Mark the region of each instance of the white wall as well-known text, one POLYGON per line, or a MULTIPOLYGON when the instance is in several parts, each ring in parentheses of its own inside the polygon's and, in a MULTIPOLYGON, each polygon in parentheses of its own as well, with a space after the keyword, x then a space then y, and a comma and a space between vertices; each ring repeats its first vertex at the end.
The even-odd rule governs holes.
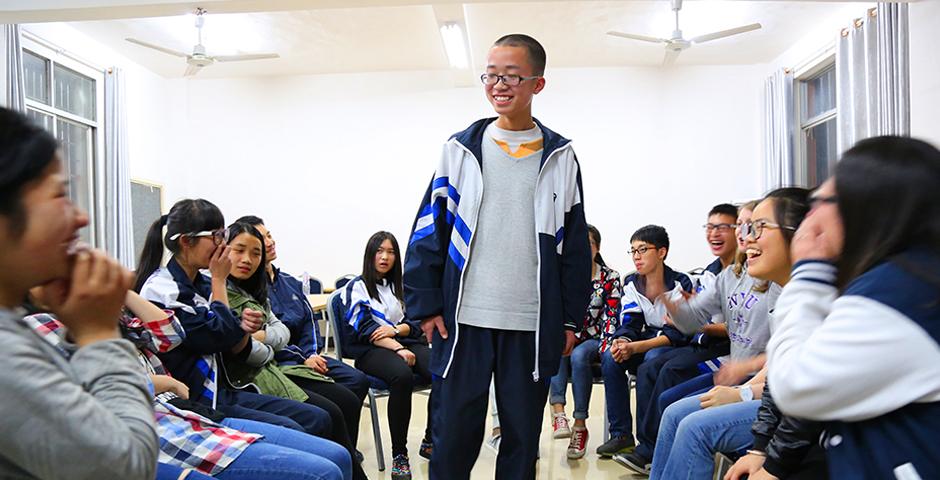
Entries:
POLYGON ((940 58, 937 54, 940 49, 940 0, 922 0, 909 5, 910 24, 911 106, 911 135, 929 141, 940 149, 940 95, 940 58))
MULTIPOLYGON (((262 216, 279 240, 279 263, 296 274, 306 270, 328 283, 342 274, 359 272, 365 240, 378 229, 390 230, 405 244, 418 205, 446 138, 475 119, 492 114, 480 88, 448 88, 444 73, 413 72, 231 80, 198 80, 187 82, 184 127, 186 144, 181 155, 165 160, 185 174, 165 181, 184 196, 202 196, 220 205, 229 221, 248 213, 262 216)), ((665 71, 645 68, 560 70, 548 73, 548 88, 536 98, 535 114, 546 124, 574 140, 582 167, 588 218, 604 235, 603 250, 609 263, 625 272, 633 269, 626 254, 629 235, 640 226, 655 222, 668 228, 673 240, 672 264, 685 270, 711 262, 701 229, 709 208, 716 203, 758 196, 760 67, 697 67, 665 71)))
MULTIPOLYGON (((127 73, 131 176, 165 184, 165 210, 180 198, 203 197, 219 204, 229 221, 247 213, 263 216, 279 242, 279 265, 293 273, 310 272, 329 284, 341 274, 359 272, 365 240, 378 229, 390 230, 405 244, 413 218, 445 139, 477 118, 492 115, 480 88, 450 88, 448 72, 411 72, 221 80, 168 80, 153 74, 68 27, 60 24, 29 26, 32 31, 103 66, 120 65, 127 73)), ((634 269, 626 254, 630 233, 651 222, 665 226, 672 236, 671 265, 684 270, 712 261, 700 227, 713 203, 748 200, 759 195, 759 91, 767 66, 725 67, 581 69, 548 71, 548 88, 536 98, 535 113, 546 124, 574 140, 582 168, 588 219, 602 231, 605 259, 624 273, 634 269)))

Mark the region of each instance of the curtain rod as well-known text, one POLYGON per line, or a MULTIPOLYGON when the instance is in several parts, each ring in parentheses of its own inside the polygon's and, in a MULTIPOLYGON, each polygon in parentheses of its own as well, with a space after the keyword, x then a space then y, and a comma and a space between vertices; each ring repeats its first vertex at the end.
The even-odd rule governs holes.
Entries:
POLYGON ((26 38, 30 40, 53 50, 57 53, 99 72, 107 73, 107 70, 75 53, 68 50, 29 31, 25 29, 21 29, 22 35, 26 38))

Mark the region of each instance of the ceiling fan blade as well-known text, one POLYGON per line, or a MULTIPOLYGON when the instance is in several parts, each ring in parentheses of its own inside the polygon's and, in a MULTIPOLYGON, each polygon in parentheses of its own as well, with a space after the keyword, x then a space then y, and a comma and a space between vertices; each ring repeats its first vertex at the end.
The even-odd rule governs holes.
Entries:
POLYGON ((186 53, 153 44, 136 39, 132 38, 125 38, 126 41, 132 43, 148 48, 155 50, 171 55, 184 58, 188 56, 186 53))
POLYGON ((663 60, 662 67, 669 67, 673 65, 681 52, 681 50, 677 50, 667 49, 663 60))
POLYGON ((202 67, 196 66, 197 65, 188 64, 186 69, 183 75, 184 77, 188 77, 195 76, 200 71, 202 67))
POLYGON ((270 54, 254 54, 236 55, 218 56, 212 57, 218 62, 224 62, 245 61, 252 60, 271 59, 280 58, 279 54, 274 53, 270 54))
POLYGON ((608 31, 607 34, 613 36, 630 39, 654 43, 666 43, 669 41, 666 39, 653 37, 642 35, 633 34, 620 32, 616 31, 608 31))
POLYGON ((722 38, 755 30, 762 28, 761 23, 756 23, 748 25, 707 34, 695 37, 689 41, 693 43, 702 43, 722 38))

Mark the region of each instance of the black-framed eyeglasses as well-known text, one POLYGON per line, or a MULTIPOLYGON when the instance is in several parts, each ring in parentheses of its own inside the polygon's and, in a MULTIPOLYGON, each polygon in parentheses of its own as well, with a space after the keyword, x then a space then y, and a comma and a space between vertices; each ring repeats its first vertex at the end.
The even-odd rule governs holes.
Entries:
POLYGON ((786 226, 782 226, 778 224, 761 220, 754 222, 745 222, 740 225, 740 234, 741 238, 746 238, 749 236, 756 241, 760 238, 765 228, 773 228, 793 231, 797 228, 786 226))
POLYGON ((228 242, 228 230, 224 228, 216 230, 196 232, 183 234, 179 233, 173 235, 169 237, 169 240, 175 240, 182 236, 186 236, 194 238, 203 237, 210 237, 215 245, 221 245, 228 242))
POLYGON ((725 223, 721 223, 717 224, 708 223, 703 226, 707 233, 711 233, 712 231, 716 230, 720 233, 726 233, 737 227, 736 224, 725 223))
POLYGON ((657 249, 657 247, 644 245, 637 248, 630 249, 628 252, 631 256, 642 255, 646 254, 648 251, 657 249))
POLYGON ((811 207, 816 207, 822 204, 837 204, 838 200, 838 196, 836 195, 827 196, 819 195, 811 195, 809 201, 811 207))
POLYGON ((502 75, 490 73, 483 73, 480 78, 482 83, 489 86, 494 85, 501 81, 504 85, 512 87, 517 86, 522 82, 526 80, 531 80, 540 78, 540 76, 522 76, 514 74, 508 74, 502 75))

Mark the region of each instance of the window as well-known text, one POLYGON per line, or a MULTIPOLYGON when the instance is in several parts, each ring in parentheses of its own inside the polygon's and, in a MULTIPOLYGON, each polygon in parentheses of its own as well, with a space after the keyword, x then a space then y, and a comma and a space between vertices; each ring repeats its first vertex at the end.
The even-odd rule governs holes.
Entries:
POLYGON ((805 75, 797 78, 797 106, 799 126, 799 136, 798 161, 795 169, 796 179, 798 183, 808 187, 818 186, 829 177, 837 159, 837 140, 836 136, 837 122, 835 66, 831 58, 824 61, 805 75))
MULTIPOLYGON (((93 218, 95 210, 94 169, 100 143, 99 119, 103 89, 101 73, 36 42, 24 41, 23 58, 26 96, 27 116, 54 135, 60 142, 62 159, 69 183, 69 197, 93 218)), ((94 222, 81 231, 82 240, 95 245, 94 222)))

